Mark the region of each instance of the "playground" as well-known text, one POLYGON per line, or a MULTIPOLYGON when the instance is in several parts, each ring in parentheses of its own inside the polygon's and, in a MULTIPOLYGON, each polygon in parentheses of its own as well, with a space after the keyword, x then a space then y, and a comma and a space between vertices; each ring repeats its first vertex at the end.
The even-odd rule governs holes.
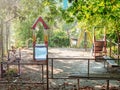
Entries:
POLYGON ((120 29, 120 16, 119 10, 120 8, 120 0, 99 0, 95 1, 87 0, 29 0, 31 1, 25 0, 0 0, 1 5, 0 8, 1 13, 0 20, 0 90, 120 90, 120 29))
MULTIPOLYGON (((90 52, 90 50, 86 51, 83 49, 65 48, 49 48, 48 56, 49 58, 49 65, 48 63, 49 71, 49 89, 52 90, 68 90, 81 88, 81 90, 106 90, 107 82, 106 83, 107 78, 111 78, 111 80, 109 82, 109 89, 112 90, 118 90, 120 89, 119 84, 120 83, 116 78, 120 76, 119 74, 120 72, 116 70, 112 69, 109 70, 112 70, 108 72, 106 68, 104 67, 104 63, 103 61, 97 62, 94 60, 90 52), (90 63, 89 68, 89 77, 84 75, 86 74, 84 73, 88 73, 88 63, 88 59, 92 59, 89 62, 90 63), (83 76, 80 76, 80 74, 84 74, 83 76), (79 84, 79 88, 78 85, 78 83, 79 84), (53 59, 53 63, 52 61, 53 59), (92 75, 93 73, 93 77, 92 75)), ((33 54, 32 49, 21 49, 21 55, 20 76, 18 77, 13 77, 9 76, 9 77, 2 79, 1 83, 7 83, 4 85, 8 85, 6 80, 9 80, 9 82, 12 82, 8 89, 19 89, 19 88, 23 89, 30 88, 30 90, 43 90, 47 87, 43 85, 40 85, 46 82, 46 66, 42 65, 39 64, 39 61, 36 65, 33 61, 33 54), (42 71, 43 68, 43 73, 42 71)), ((3 90, 4 90, 5 87, 3 87, 3 90)))
MULTIPOLYGON (((119 83, 120 77, 119 57, 115 58, 112 58, 112 50, 111 46, 109 46, 109 50, 107 47, 107 43, 109 43, 106 39, 106 32, 104 27, 94 27, 93 44, 92 48, 87 48, 87 33, 85 30, 84 37, 84 44, 85 48, 54 48, 48 47, 49 45, 48 40, 48 30, 49 28, 45 22, 42 18, 43 17, 39 17, 35 22, 32 27, 33 37, 32 43, 33 45, 32 47, 28 47, 20 48, 16 49, 16 48, 12 46, 10 51, 9 49, 8 53, 8 57, 2 62, 1 63, 1 78, 0 83, 8 86, 0 89, 3 90, 8 88, 9 90, 13 89, 22 90, 20 89, 37 90, 120 90, 120 81, 119 83), (37 42, 36 31, 35 33, 36 29, 38 23, 42 23, 42 24, 44 28, 44 40, 41 44, 37 42), (104 32, 101 40, 97 40, 96 33, 96 28, 104 29, 102 31, 104 32), (107 48, 109 51, 109 55, 107 52, 107 48)), ((119 45, 116 47, 118 51, 119 49, 119 45)))

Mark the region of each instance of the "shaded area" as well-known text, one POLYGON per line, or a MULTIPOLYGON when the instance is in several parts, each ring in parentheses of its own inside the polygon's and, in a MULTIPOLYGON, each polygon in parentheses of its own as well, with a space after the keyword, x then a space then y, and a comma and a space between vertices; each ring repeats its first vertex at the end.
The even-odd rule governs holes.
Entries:
MULTIPOLYGON (((49 48, 49 58, 53 58, 57 57, 58 58, 62 58, 60 59, 54 59, 53 62, 53 77, 56 78, 67 78, 72 74, 79 75, 83 73, 87 73, 88 71, 88 60, 85 58, 90 58, 92 59, 91 54, 88 50, 86 53, 83 49, 65 49, 57 48, 59 49, 53 48, 49 48), (86 59, 74 59, 72 58, 81 58, 81 57, 86 59), (67 58, 66 59, 62 59, 63 58, 67 58), (70 59, 67 59, 68 57, 70 59)), ((20 85, 24 88, 30 87, 33 88, 38 87, 38 89, 36 88, 35 90, 44 90, 45 86, 41 85, 40 84, 42 82, 46 82, 46 67, 44 64, 43 68, 44 74, 42 78, 42 66, 40 65, 21 65, 21 74, 19 78, 14 77, 16 78, 8 79, 15 82, 21 82, 20 85), (26 81, 30 83, 34 83, 35 82, 40 83, 38 84, 23 84, 21 83, 26 81), (44 76, 44 81, 43 79, 44 76), (43 89, 40 89, 41 88, 43 89)), ((52 63, 50 62, 53 60, 49 59, 49 77, 50 79, 49 79, 50 89, 53 90, 52 88, 56 88, 56 90, 63 90, 59 88, 61 88, 65 85, 64 89, 67 88, 67 89, 65 90, 69 90, 68 88, 73 88, 74 86, 77 87, 77 79, 53 79, 50 77, 52 77, 51 73, 52 73, 51 67, 52 63)), ((96 77, 100 77, 98 75, 104 74, 103 78, 105 75, 106 77, 110 75, 111 77, 115 75, 113 72, 111 75, 109 71, 108 73, 106 68, 104 68, 104 63, 103 61, 99 62, 94 61, 96 60, 90 60, 90 75, 91 77, 95 75, 96 77)), ((84 79, 80 79, 80 88, 88 86, 93 87, 101 86, 101 87, 106 85, 106 80, 88 80, 87 77, 84 81, 84 79)), ((32 49, 23 49, 21 54, 22 58, 21 63, 28 63, 33 62, 33 58, 32 49)), ((119 81, 110 80, 110 86, 114 86, 119 87, 119 81)), ((19 88, 19 84, 15 84, 18 86, 19 88)), ((119 77, 119 73, 117 71, 118 75, 119 77)))

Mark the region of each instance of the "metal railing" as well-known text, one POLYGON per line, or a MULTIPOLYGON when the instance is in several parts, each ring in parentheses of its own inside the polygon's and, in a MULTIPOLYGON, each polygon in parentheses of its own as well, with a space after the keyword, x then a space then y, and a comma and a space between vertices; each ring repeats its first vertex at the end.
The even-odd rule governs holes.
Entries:
POLYGON ((120 43, 116 43, 111 41, 112 40, 107 40, 107 42, 108 54, 109 56, 114 58, 117 59, 116 61, 120 67, 120 43))
MULTIPOLYGON (((19 64, 22 71, 23 68, 28 68, 25 66, 29 66, 34 65, 39 67, 35 68, 37 69, 41 67, 41 69, 39 73, 40 73, 40 77, 37 78, 42 78, 40 79, 44 82, 40 82, 40 80, 34 81, 33 79, 32 82, 28 81, 25 79, 22 80, 22 79, 20 75, 20 77, 21 79, 18 79, 18 81, 10 80, 0 81, 0 84, 12 84, 10 83, 17 85, 24 84, 28 85, 29 84, 46 84, 46 81, 43 80, 49 79, 50 80, 50 79, 57 80, 55 79, 59 80, 64 79, 62 80, 69 79, 74 79, 78 81, 78 87, 79 85, 79 79, 102 80, 106 80, 107 82, 107 90, 109 90, 109 80, 118 80, 120 79, 120 75, 118 73, 113 75, 113 74, 109 72, 108 73, 106 68, 104 68, 104 65, 106 65, 104 61, 106 60, 101 59, 101 62, 97 62, 92 58, 49 58, 48 61, 49 72, 48 75, 49 77, 48 78, 44 78, 44 77, 46 73, 45 68, 47 68, 46 65, 44 65, 38 62, 25 63, 19 62, 21 63, 10 63, 8 64, 10 65, 17 65, 19 64)), ((32 72, 30 73, 38 72, 38 70, 32 70, 32 72)), ((21 72, 21 75, 23 74, 26 75, 24 72, 21 72)), ((3 62, 5 63, 2 64, 7 64, 9 63, 3 62)), ((50 81, 48 82, 50 83, 50 81)))
MULTIPOLYGON (((105 80, 107 82, 106 89, 107 90, 109 90, 109 81, 112 80, 118 80, 120 79, 120 75, 116 72, 116 74, 114 74, 106 68, 107 64, 106 66, 106 60, 102 59, 101 58, 101 62, 96 62, 95 59, 91 58, 49 58, 49 65, 52 66, 48 69, 52 72, 49 72, 49 79, 57 80, 61 80, 62 78, 62 80, 71 79, 77 80, 77 88, 78 86, 77 90, 79 90, 80 86, 80 79, 98 80, 105 80)), ((111 60, 110 58, 109 60, 111 60)))

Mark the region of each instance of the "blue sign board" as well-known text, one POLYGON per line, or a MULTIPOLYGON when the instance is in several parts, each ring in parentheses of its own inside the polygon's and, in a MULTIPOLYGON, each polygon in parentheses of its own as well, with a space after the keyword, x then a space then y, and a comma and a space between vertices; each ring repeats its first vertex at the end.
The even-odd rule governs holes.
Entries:
POLYGON ((35 48, 35 60, 40 61, 47 60, 47 49, 45 45, 36 45, 35 48))

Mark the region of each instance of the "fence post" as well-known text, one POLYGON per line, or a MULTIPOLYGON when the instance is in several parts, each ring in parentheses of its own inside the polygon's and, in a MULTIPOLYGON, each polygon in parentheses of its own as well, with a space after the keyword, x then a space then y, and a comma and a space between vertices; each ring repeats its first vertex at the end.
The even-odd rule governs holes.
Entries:
POLYGON ((88 59, 88 76, 89 78, 90 66, 90 59, 88 59))
POLYGON ((120 65, 120 32, 118 30, 118 65, 120 65))
POLYGON ((109 54, 111 58, 111 49, 112 45, 111 42, 111 38, 109 42, 110 42, 110 50, 109 54))
POLYGON ((107 85, 106 90, 109 90, 109 80, 107 80, 107 85))
POLYGON ((52 57, 51 64, 51 76, 52 74, 51 78, 53 78, 53 59, 52 57))

